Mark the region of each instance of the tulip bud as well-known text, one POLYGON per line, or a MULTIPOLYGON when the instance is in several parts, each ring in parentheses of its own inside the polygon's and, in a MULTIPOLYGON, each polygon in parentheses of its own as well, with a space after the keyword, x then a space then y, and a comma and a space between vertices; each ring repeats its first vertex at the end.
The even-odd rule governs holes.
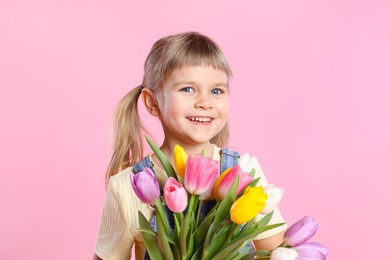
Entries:
POLYGON ((270 260, 294 260, 298 258, 298 252, 292 248, 279 247, 272 251, 272 252, 270 256, 270 260))
POLYGON ((239 165, 238 164, 233 167, 226 170, 218 177, 213 190, 213 198, 221 200, 225 197, 233 183, 238 173, 239 177, 238 186, 236 193, 238 195, 242 190, 244 188, 252 181, 253 181, 253 178, 249 173, 243 172, 239 165))
POLYGON ((188 156, 184 150, 180 145, 176 145, 174 149, 174 161, 176 170, 178 175, 182 178, 184 178, 186 166, 186 161, 187 163, 188 156))
POLYGON ((266 215, 272 212, 277 206, 281 200, 281 199, 283 195, 283 189, 281 188, 275 187, 274 185, 270 184, 264 188, 264 192, 268 195, 265 207, 263 209, 261 212, 261 214, 266 215))
POLYGON ((284 239, 289 245, 294 246, 300 245, 304 243, 308 240, 314 235, 318 228, 318 224, 315 221, 311 216, 306 216, 300 220, 292 225, 292 226, 288 228, 284 235, 284 239))
POLYGON ((262 187, 258 186, 259 187, 247 187, 245 191, 241 197, 234 202, 230 210, 230 217, 232 221, 237 224, 242 224, 247 222, 252 219, 264 208, 267 198, 267 194, 265 194, 262 187))
POLYGON ((159 198, 160 194, 160 189, 158 181, 154 173, 150 168, 146 167, 143 170, 135 174, 131 174, 130 177, 131 183, 134 191, 138 197, 141 201, 147 204, 154 204, 157 199, 159 198))
MULTIPOLYGON (((212 190, 216 179, 219 173, 219 165, 217 161, 206 158, 200 155, 193 156, 189 156, 187 162, 186 166, 186 170, 184 178, 184 185, 187 191, 192 194, 199 195, 203 194, 203 193, 211 195, 212 190)), ((209 197, 204 198, 202 199, 206 199, 209 197)))
POLYGON ((164 188, 164 195, 165 201, 169 209, 174 212, 179 213, 183 212, 187 206, 188 201, 187 198, 187 193, 183 186, 173 178, 169 177, 166 182, 164 188))

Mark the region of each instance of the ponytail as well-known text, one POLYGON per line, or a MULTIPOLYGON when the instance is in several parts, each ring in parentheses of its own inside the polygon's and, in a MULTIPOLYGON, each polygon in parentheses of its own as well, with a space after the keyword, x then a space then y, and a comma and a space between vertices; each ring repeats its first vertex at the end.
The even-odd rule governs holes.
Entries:
POLYGON ((141 93, 141 88, 138 87, 133 89, 121 99, 115 109, 113 124, 113 154, 106 172, 106 185, 108 182, 109 178, 124 169, 134 164, 142 159, 144 150, 142 133, 145 129, 140 118, 138 110, 138 99, 141 93))

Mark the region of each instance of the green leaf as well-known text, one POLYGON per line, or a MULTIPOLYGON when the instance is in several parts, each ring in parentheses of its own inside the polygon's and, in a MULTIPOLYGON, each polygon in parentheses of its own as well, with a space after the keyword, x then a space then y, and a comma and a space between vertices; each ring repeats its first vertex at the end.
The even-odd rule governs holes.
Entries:
POLYGON ((164 206, 162 204, 161 198, 156 201, 156 206, 157 208, 156 213, 157 211, 157 209, 160 213, 163 224, 163 227, 165 231, 165 233, 170 235, 170 232, 171 234, 170 228, 166 214, 166 212, 164 206))
MULTIPOLYGON (((192 235, 193 233, 193 229, 194 229, 193 225, 190 225, 190 229, 187 235, 187 246, 188 244, 187 251, 187 258, 191 256, 193 254, 194 248, 194 236, 192 235)), ((195 220, 192 216, 192 221, 190 222, 195 222, 195 220)))
MULTIPOLYGON (((253 219, 249 221, 244 224, 240 232, 240 233, 243 232, 244 232, 251 227, 252 227, 254 222, 253 219)), ((235 237, 238 235, 236 234, 234 237, 235 237)))
POLYGON ((273 215, 273 211, 271 212, 262 218, 257 225, 258 226, 266 226, 269 222, 271 219, 273 215))
POLYGON ((230 216, 230 209, 232 205, 236 199, 236 192, 238 185, 238 175, 237 175, 233 183, 225 197, 223 199, 218 209, 217 210, 216 215, 214 221, 214 223, 218 224, 230 216))
POLYGON ((156 235, 152 229, 151 228, 149 223, 141 212, 139 210, 138 214, 140 227, 141 227, 141 231, 143 236, 145 245, 147 249, 149 256, 153 259, 159 260, 163 260, 164 258, 160 250, 156 245, 158 242, 156 235), (148 232, 142 231, 143 230, 148 230, 148 232), (151 235, 150 232, 154 233, 154 235, 151 235))
POLYGON ((250 176, 254 177, 256 172, 256 169, 252 169, 249 174, 250 174, 250 176))
POLYGON ((236 198, 236 192, 238 185, 238 175, 237 175, 232 185, 227 193, 221 202, 215 214, 215 217, 207 233, 204 245, 203 253, 203 257, 206 257, 208 253, 212 236, 213 236, 215 229, 220 223, 230 217, 230 209, 236 198))
POLYGON ((210 245, 209 250, 206 259, 211 259, 214 255, 217 252, 225 245, 227 241, 226 240, 231 229, 234 228, 235 223, 228 221, 231 223, 226 223, 225 225, 225 222, 220 223, 220 228, 216 229, 214 236, 211 242, 211 247, 210 245))
POLYGON ((165 155, 160 149, 150 138, 145 135, 145 137, 151 148, 156 155, 163 167, 168 176, 168 177, 172 177, 178 180, 177 175, 174 169, 169 161, 166 157, 165 155))
POLYGON ((174 213, 174 228, 173 239, 176 245, 180 248, 180 238, 179 240, 180 232, 180 220, 179 213, 174 213))
POLYGON ((191 239, 193 239, 192 233, 192 231, 196 228, 194 227, 195 223, 194 214, 194 208, 195 210, 199 199, 199 196, 191 194, 190 197, 187 214, 186 214, 182 223, 180 237, 180 242, 182 259, 186 259, 192 252, 190 251, 193 250, 193 241, 191 243, 191 239), (192 237, 190 240, 190 238, 189 237, 192 237))
POLYGON ((261 233, 268 230, 275 228, 284 224, 285 223, 277 223, 279 224, 267 225, 269 226, 256 227, 252 227, 246 231, 241 233, 234 239, 229 243, 226 244, 212 259, 212 260, 225 259, 228 254, 233 250, 238 247, 240 247, 244 244, 248 242, 261 233))
POLYGON ((156 216, 157 230, 158 230, 157 234, 157 238, 158 244, 160 247, 163 253, 165 259, 173 259, 173 253, 169 244, 168 239, 162 219, 161 214, 159 210, 156 210, 156 216))
POLYGON ((216 211, 216 209, 212 209, 207 215, 200 223, 196 229, 194 233, 195 243, 195 248, 198 248, 203 242, 207 234, 208 229, 209 231, 210 226, 214 219, 216 211))
POLYGON ((201 244, 196 250, 194 254, 192 255, 191 260, 197 260, 201 259, 203 250, 203 244, 201 244))

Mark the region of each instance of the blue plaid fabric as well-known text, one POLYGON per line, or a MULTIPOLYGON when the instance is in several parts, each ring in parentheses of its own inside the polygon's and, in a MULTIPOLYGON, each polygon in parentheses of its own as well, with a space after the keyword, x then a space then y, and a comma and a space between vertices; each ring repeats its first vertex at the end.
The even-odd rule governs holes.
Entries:
MULTIPOLYGON (((221 151, 221 158, 220 173, 231 167, 235 166, 238 162, 239 154, 238 152, 223 148, 221 151)), ((145 157, 145 158, 133 166, 133 172, 136 173, 142 171, 146 167, 150 167, 153 171, 153 166, 154 166, 149 157, 145 157)), ((212 209, 216 202, 213 200, 207 201, 202 204, 201 215, 201 219, 205 217, 211 209, 212 209)), ((173 233, 174 221, 173 213, 172 213, 167 206, 164 206, 170 227, 170 228, 173 233)), ((153 230, 157 232, 156 216, 153 213, 150 223, 153 230)), ((249 248, 249 252, 254 252, 253 247, 251 243, 246 244, 240 251, 242 252, 248 248, 249 248)), ((146 251, 144 259, 151 259, 147 251, 146 251)))

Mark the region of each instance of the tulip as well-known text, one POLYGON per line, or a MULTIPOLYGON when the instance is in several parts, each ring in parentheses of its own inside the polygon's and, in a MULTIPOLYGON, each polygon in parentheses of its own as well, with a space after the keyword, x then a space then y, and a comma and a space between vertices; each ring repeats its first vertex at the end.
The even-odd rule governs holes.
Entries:
POLYGON ((303 259, 301 260, 308 259, 326 259, 326 255, 327 255, 329 251, 326 247, 319 243, 313 242, 302 244, 294 248, 298 251, 299 257, 298 259, 303 259))
POLYGON ((186 161, 187 163, 188 156, 184 150, 180 145, 176 145, 174 149, 174 161, 176 170, 178 175, 182 178, 184 178, 186 166, 186 161))
POLYGON ((315 221, 311 216, 306 216, 288 228, 284 235, 284 239, 286 243, 292 246, 295 246, 300 245, 304 243, 308 240, 314 235, 318 228, 318 224, 315 221))
MULTIPOLYGON (((194 156, 189 156, 187 162, 186 166, 186 170, 184 178, 184 185, 187 191, 192 194, 196 195, 200 195, 204 193, 211 195, 212 189, 219 172, 219 165, 217 161, 206 158, 200 155, 196 155, 194 156)), ((207 199, 208 197, 203 196, 202 199, 207 199)))
POLYGON ((158 181, 154 173, 150 168, 146 167, 143 170, 135 174, 131 174, 130 177, 131 183, 134 191, 138 197, 141 201, 147 204, 154 204, 157 199, 159 198, 160 194, 160 189, 158 181))
POLYGON ((253 156, 251 156, 247 153, 245 153, 245 154, 241 156, 240 161, 240 163, 239 163, 241 167, 243 172, 249 172, 259 167, 259 164, 257 158, 253 156))
POLYGON ((172 177, 169 177, 166 182, 164 188, 164 195, 165 201, 169 209, 174 212, 179 213, 183 212, 187 206, 187 193, 183 186, 172 177))
POLYGON ((263 209, 261 212, 261 214, 266 215, 270 213, 276 208, 280 201, 283 195, 283 189, 281 188, 275 187, 274 185, 270 184, 264 188, 264 192, 268 195, 265 207, 263 209))
POLYGON ((236 192, 237 196, 242 190, 244 188, 252 181, 253 181, 253 177, 248 173, 242 171, 241 167, 238 164, 233 167, 226 170, 218 177, 214 186, 213 193, 213 198, 221 200, 225 197, 234 181, 237 175, 238 174, 239 174, 239 178, 238 187, 236 192))
POLYGON ((270 260, 294 260, 298 258, 298 252, 292 248, 279 247, 272 251, 272 252, 270 256, 270 260))
POLYGON ((242 224, 247 222, 255 217, 264 207, 267 199, 267 195, 261 186, 255 187, 247 187, 244 192, 242 196, 234 202, 230 210, 230 217, 233 222, 237 224, 242 224))

